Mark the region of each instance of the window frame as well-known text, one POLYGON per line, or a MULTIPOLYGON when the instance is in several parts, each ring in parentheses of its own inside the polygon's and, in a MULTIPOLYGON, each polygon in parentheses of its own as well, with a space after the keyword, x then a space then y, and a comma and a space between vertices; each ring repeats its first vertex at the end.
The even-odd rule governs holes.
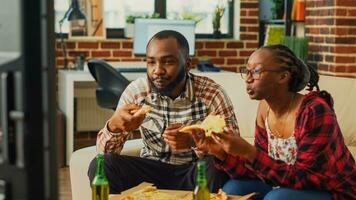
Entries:
MULTIPOLYGON (((229 24, 228 33, 221 34, 218 38, 233 38, 234 26, 234 0, 228 0, 229 14, 228 18, 229 20, 229 24)), ((166 8, 167 6, 167 0, 154 0, 154 12, 158 13, 160 14, 160 18, 166 18, 167 14, 166 8)), ((124 28, 106 28, 106 38, 109 39, 115 39, 126 38, 124 35, 124 28)), ((213 33, 209 34, 202 34, 196 33, 195 35, 197 39, 205 38, 209 39, 210 38, 215 38, 214 34, 213 33)), ((63 33, 63 38, 68 38, 68 33, 63 33)), ((60 39, 60 34, 56 32, 56 37, 60 39)))

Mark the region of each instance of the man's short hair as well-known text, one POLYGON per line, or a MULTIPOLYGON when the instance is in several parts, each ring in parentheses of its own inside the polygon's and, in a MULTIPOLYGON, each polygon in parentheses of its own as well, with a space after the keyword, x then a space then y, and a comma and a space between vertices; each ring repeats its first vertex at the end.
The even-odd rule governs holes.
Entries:
POLYGON ((164 30, 157 33, 153 36, 151 38, 148 42, 146 48, 146 50, 148 46, 152 40, 157 39, 164 39, 172 37, 175 38, 182 53, 185 58, 188 58, 189 56, 189 45, 187 39, 180 33, 176 31, 172 30, 164 30))

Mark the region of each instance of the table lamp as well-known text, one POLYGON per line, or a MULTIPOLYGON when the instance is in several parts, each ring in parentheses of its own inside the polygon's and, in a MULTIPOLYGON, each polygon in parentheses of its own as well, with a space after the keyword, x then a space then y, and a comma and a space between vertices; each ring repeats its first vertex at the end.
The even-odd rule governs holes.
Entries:
POLYGON ((69 21, 81 20, 85 20, 86 19, 85 15, 80 9, 79 5, 78 0, 72 0, 71 5, 65 13, 63 17, 59 22, 59 28, 60 32, 61 44, 63 52, 64 60, 64 69, 67 69, 68 67, 67 55, 66 50, 66 45, 64 42, 63 34, 62 31, 62 27, 63 23, 66 19, 69 21))

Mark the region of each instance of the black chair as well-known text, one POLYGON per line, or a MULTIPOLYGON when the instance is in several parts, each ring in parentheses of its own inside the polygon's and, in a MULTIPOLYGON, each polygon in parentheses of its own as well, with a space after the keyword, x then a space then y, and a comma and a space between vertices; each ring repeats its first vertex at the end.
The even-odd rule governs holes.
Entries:
POLYGON ((92 59, 88 61, 88 67, 91 74, 97 82, 96 92, 96 96, 97 104, 101 107, 115 110, 121 95, 130 82, 114 68, 104 61, 102 60, 92 59))

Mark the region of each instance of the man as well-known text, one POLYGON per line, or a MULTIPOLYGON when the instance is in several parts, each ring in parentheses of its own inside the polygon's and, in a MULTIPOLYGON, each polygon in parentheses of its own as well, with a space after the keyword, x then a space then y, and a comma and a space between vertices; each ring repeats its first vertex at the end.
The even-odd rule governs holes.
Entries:
MULTIPOLYGON (((144 181, 154 183, 158 188, 191 190, 195 187, 196 167, 196 161, 198 156, 203 156, 203 152, 199 152, 194 148, 195 144, 190 134, 181 133, 177 131, 184 125, 193 124, 203 120, 211 111, 224 116, 228 129, 233 130, 238 129, 233 107, 231 101, 220 86, 208 78, 194 75, 189 72, 191 65, 188 42, 184 36, 176 31, 166 30, 158 33, 151 38, 146 48, 147 64, 147 77, 135 80, 128 86, 122 95, 116 110, 103 129, 98 133, 97 142, 97 148, 99 152, 105 152, 105 164, 104 169, 110 185, 110 193, 119 193, 144 181), (119 154, 130 132, 139 128, 144 145, 139 157, 124 156, 119 154), (131 114, 133 110, 137 110, 144 105, 152 106, 153 110, 145 114, 131 114)), ((226 174, 215 169, 212 157, 204 157, 207 163, 207 177, 210 190, 216 192, 228 178, 226 174)), ((90 165, 88 174, 91 182, 95 174, 95 161, 93 160, 90 165)))

